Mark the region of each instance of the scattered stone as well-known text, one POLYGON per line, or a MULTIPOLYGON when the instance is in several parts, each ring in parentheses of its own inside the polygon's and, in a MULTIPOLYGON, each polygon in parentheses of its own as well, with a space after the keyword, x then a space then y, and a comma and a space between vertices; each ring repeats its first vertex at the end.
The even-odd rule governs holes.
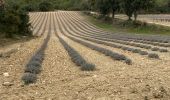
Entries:
POLYGON ((12 86, 14 84, 9 82, 5 82, 1 85, 6 86, 12 86))
POLYGON ((3 76, 8 77, 9 77, 9 73, 3 73, 3 76))
POLYGON ((97 75, 94 75, 93 78, 97 78, 97 75))
POLYGON ((9 65, 11 67, 14 65, 9 65))

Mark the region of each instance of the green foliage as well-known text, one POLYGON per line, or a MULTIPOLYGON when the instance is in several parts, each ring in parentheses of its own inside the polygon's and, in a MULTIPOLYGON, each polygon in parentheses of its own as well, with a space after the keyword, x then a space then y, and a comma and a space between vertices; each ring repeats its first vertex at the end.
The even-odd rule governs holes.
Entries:
POLYGON ((40 3, 39 6, 39 10, 42 11, 48 11, 53 10, 53 6, 52 3, 51 3, 47 1, 44 1, 40 3))
POLYGON ((111 7, 109 0, 96 0, 96 7, 99 12, 103 15, 107 15, 110 11, 110 5, 111 7))
POLYGON ((140 12, 140 11, 145 12, 145 10, 148 10, 148 7, 152 7, 153 8, 149 9, 151 11, 149 12, 162 13, 170 13, 170 0, 16 0, 5 0, 6 2, 10 2, 12 1, 17 3, 21 5, 25 10, 30 11, 34 11, 45 10, 50 11, 48 10, 53 10, 51 7, 55 8, 53 9, 68 10, 88 10, 97 11, 101 11, 101 13, 107 13, 108 11, 114 15, 115 12, 120 10, 120 8, 122 13, 122 9, 128 16, 131 16, 140 12), (39 5, 42 3, 44 3, 41 8, 42 9, 39 9, 39 5), (154 4, 154 8, 152 5, 149 4, 154 4), (132 9, 134 10, 136 11, 132 11, 132 9), (50 5, 49 7, 47 6, 50 5))
POLYGON ((122 5, 122 7, 124 11, 129 18, 130 21, 133 14, 134 14, 135 20, 137 19, 138 12, 142 10, 146 10, 153 6, 154 4, 154 0, 123 0, 122 5))
POLYGON ((126 21, 118 19, 116 19, 115 18, 114 23, 110 23, 111 21, 108 23, 105 21, 100 20, 102 19, 97 19, 93 17, 88 17, 90 22, 91 22, 95 25, 103 29, 104 30, 106 30, 115 33, 125 33, 140 34, 150 34, 154 35, 152 34, 166 35, 170 35, 170 29, 169 27, 159 26, 161 25, 148 24, 144 22, 135 21, 137 22, 131 21, 126 21))
POLYGON ((154 8, 152 11, 158 13, 170 13, 170 0, 157 0, 154 8))
POLYGON ((31 33, 29 21, 29 17, 27 13, 22 9, 20 7, 18 4, 12 1, 11 2, 7 2, 7 3, 4 9, 1 9, 0 14, 0 27, 1 33, 3 33, 7 36, 5 37, 10 37, 10 38, 14 36, 15 35, 31 35, 31 33))
POLYGON ((115 12, 120 10, 121 6, 120 3, 121 5, 121 1, 119 0, 110 0, 111 7, 112 13, 112 18, 114 18, 115 12))
POLYGON ((22 9, 19 13, 20 20, 19 29, 19 34, 24 35, 31 35, 32 33, 30 29, 31 24, 29 22, 29 18, 28 13, 23 10, 22 9))
POLYGON ((123 0, 122 5, 122 7, 125 13, 129 18, 130 21, 133 14, 133 7, 132 2, 135 0, 123 0))
POLYGON ((96 11, 99 11, 101 14, 105 16, 111 13, 112 13, 112 15, 113 19, 115 14, 117 10, 118 11, 122 8, 125 13, 129 18, 130 21, 132 16, 134 13, 135 19, 136 21, 138 13, 138 12, 142 10, 147 10, 154 5, 154 0, 97 0, 95 1, 96 7, 96 11))

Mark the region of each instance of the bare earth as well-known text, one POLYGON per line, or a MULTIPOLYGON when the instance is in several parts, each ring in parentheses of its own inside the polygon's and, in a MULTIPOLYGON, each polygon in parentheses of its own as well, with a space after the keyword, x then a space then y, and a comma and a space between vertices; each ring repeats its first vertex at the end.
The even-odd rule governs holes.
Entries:
MULTIPOLYGON (((0 58, 0 100, 170 100, 170 51, 170 47, 166 47, 169 51, 164 53, 156 51, 152 51, 147 49, 141 48, 140 49, 150 52, 157 53, 160 57, 160 59, 152 59, 145 56, 134 53, 120 49, 111 47, 101 44, 99 44, 76 37, 70 34, 76 31, 82 34, 82 32, 89 33, 94 30, 98 31, 102 29, 97 28, 89 22, 78 12, 60 11, 55 12, 42 12, 30 13, 30 21, 32 24, 34 30, 33 34, 40 37, 24 43, 20 46, 18 51, 14 53, 8 58, 0 58), (37 79, 36 83, 29 85, 24 85, 21 79, 24 73, 25 66, 41 46, 48 34, 50 34, 50 39, 44 53, 45 55, 44 60, 42 64, 42 70, 37 79), (57 34, 72 47, 82 55, 87 61, 96 65, 96 70, 88 72, 89 71, 82 71, 72 62, 70 57, 65 49, 58 39, 57 34), (97 46, 102 47, 126 56, 132 60, 132 65, 128 65, 125 63, 120 61, 114 60, 107 56, 103 54, 82 45, 72 40, 64 35, 64 33, 68 35, 97 46), (5 76, 4 73, 9 73, 9 76, 5 76), (5 82, 9 82, 9 85, 4 85, 5 82), (81 25, 84 24, 85 26, 81 25)), ((121 46, 126 44, 114 43, 121 46)), ((133 47, 134 46, 125 45, 129 47, 133 47)), ((3 51, 3 48, 0 48, 0 51, 3 51)), ((146 44, 151 46, 154 47, 154 45, 146 44)), ((161 48, 166 48, 164 47, 157 46, 161 48)))

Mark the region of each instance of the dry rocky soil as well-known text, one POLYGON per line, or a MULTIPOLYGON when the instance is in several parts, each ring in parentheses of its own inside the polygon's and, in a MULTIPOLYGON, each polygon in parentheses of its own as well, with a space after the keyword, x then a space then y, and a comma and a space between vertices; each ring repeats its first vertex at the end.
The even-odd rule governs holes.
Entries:
POLYGON ((146 36, 132 36, 128 34, 124 35, 118 35, 120 34, 106 32, 90 23, 80 12, 66 11, 60 11, 56 12, 40 12, 30 13, 30 21, 34 29, 33 34, 39 37, 23 43, 18 43, 13 46, 10 46, 5 48, 0 48, 1 55, 0 56, 0 100, 170 100, 170 37, 158 36, 151 36, 147 39, 146 36), (41 64, 41 72, 36 75, 36 82, 28 85, 25 85, 22 79, 26 67, 34 57, 36 55, 40 55, 44 58, 41 64), (72 57, 76 55, 79 61, 81 57, 88 63, 95 65, 95 70, 91 71, 82 71, 81 68, 83 66, 87 67, 87 65, 83 65, 77 66, 72 57), (123 49, 123 47, 128 47, 131 49, 138 49, 141 51, 145 51, 150 54, 142 55, 131 50, 123 49), (3 52, 10 51, 6 48, 14 48, 16 52, 12 52, 7 56, 2 56, 3 52), (111 56, 111 52, 116 54, 123 55, 126 59, 116 59, 116 57, 111 56), (148 57, 148 55, 153 53, 159 56, 157 59, 148 57), (151 47, 147 49, 137 46, 139 45, 143 45, 151 47), (128 58, 131 62, 129 65, 126 61, 128 58), (161 52, 161 49, 167 50, 167 52, 161 52), (72 54, 71 50, 75 50, 76 53, 72 54), (153 50, 154 46, 160 50, 153 50), (109 41, 106 39, 113 40, 115 41, 109 41), (121 45, 122 47, 116 47, 121 45))

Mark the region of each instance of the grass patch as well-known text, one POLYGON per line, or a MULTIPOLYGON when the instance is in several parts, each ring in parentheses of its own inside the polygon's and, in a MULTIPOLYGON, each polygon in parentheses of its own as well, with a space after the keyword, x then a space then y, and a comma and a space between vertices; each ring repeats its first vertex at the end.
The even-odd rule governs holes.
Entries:
POLYGON ((113 23, 112 23, 111 19, 110 21, 106 20, 108 21, 101 20, 101 18, 94 17, 83 14, 83 16, 85 16, 88 20, 90 22, 102 29, 107 31, 119 33, 124 33, 139 34, 146 34, 151 35, 149 34, 156 35, 170 35, 170 27, 153 24, 149 24, 144 22, 136 21, 138 22, 128 21, 127 21, 119 19, 115 19, 113 23))

